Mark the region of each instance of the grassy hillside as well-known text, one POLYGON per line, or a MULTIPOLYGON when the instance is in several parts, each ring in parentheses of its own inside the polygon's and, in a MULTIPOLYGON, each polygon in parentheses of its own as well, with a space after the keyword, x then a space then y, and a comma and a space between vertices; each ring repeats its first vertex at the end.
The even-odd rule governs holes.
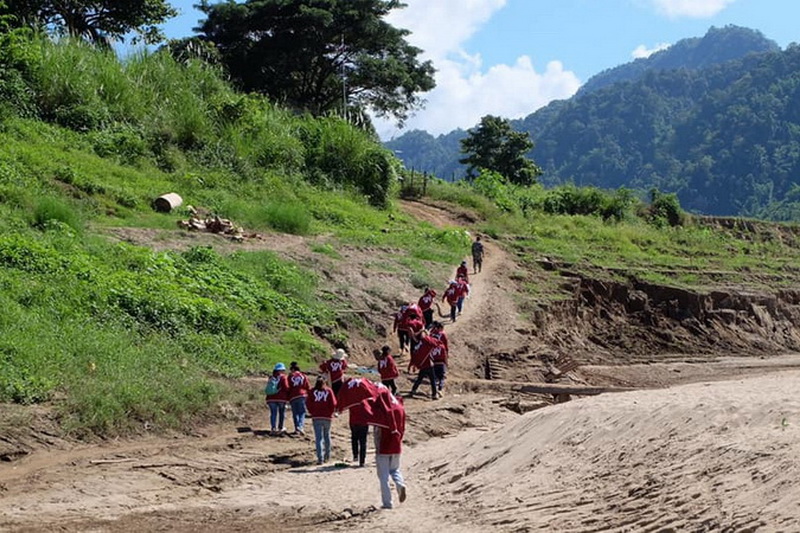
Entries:
MULTIPOLYGON (((418 287, 434 279, 431 270, 448 268, 467 253, 470 238, 458 229, 438 229, 406 217, 394 208, 399 168, 394 157, 367 134, 334 117, 318 118, 291 113, 255 96, 236 94, 216 70, 197 62, 179 63, 163 53, 142 54, 124 61, 76 42, 55 43, 35 36, 12 34, 0 38, 0 249, 0 297, 4 311, 0 319, 0 402, 45 403, 54 408, 64 429, 74 435, 119 434, 147 427, 177 427, 217 412, 221 402, 259 401, 239 394, 229 378, 266 373, 276 361, 297 360, 308 366, 334 345, 347 343, 350 325, 336 317, 335 309, 348 303, 326 289, 319 273, 267 251, 225 246, 224 251, 201 247, 161 252, 108 239, 113 227, 152 228, 179 234, 175 223, 187 213, 157 214, 150 205, 155 196, 174 190, 189 203, 234 220, 248 231, 290 233, 325 239, 307 243, 310 251, 340 261, 340 247, 362 248, 375 257, 375 266, 418 287)), ((522 262, 518 278, 526 290, 524 306, 559 296, 558 284, 526 282, 544 257, 606 276, 633 275, 665 283, 699 287, 724 280, 744 284, 758 279, 772 288, 791 281, 791 266, 798 261, 794 228, 773 226, 743 234, 684 221, 668 196, 649 206, 639 205, 628 192, 605 193, 596 189, 513 187, 488 174, 470 184, 430 183, 427 200, 446 202, 475 214, 478 229, 515 247, 522 262)), ((406 179, 402 194, 418 194, 406 179)))

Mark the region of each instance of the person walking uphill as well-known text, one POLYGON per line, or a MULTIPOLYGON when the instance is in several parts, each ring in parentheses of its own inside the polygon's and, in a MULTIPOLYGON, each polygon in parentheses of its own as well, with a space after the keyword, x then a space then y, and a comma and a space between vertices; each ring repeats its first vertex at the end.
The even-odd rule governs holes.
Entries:
POLYGON ((450 280, 448 288, 443 292, 442 302, 446 301, 450 307, 450 316, 451 322, 455 322, 456 320, 458 308, 458 302, 461 294, 461 290, 458 283, 454 280, 450 280))
POLYGON ((433 304, 437 295, 436 291, 428 287, 425 287, 424 293, 418 301, 418 305, 422 312, 424 320, 424 325, 426 329, 430 328, 433 321, 433 304))
POLYGON ((393 394, 397 394, 397 389, 395 381, 399 376, 399 371, 392 355, 391 354, 391 349, 388 345, 384 345, 380 350, 374 350, 373 355, 377 362, 378 369, 381 379, 382 384, 389 388, 393 394))
POLYGON ((456 280, 463 278, 469 284, 468 266, 466 261, 462 261, 460 265, 456 271, 456 280))
POLYGON ((288 377, 289 390, 288 397, 292 413, 296 434, 305 435, 304 430, 304 425, 306 413, 305 403, 310 386, 307 376, 301 372, 297 362, 290 363, 290 373, 288 377))
POLYGON ((284 423, 286 406, 289 399, 289 385, 285 371, 286 369, 284 363, 278 363, 274 366, 272 375, 269 379, 265 388, 266 403, 270 411, 270 422, 271 428, 270 433, 273 435, 285 433, 284 423))
POLYGON ((392 409, 392 428, 380 427, 375 427, 376 467, 380 485, 383 509, 393 509, 392 493, 389 478, 393 480, 397 490, 400 503, 404 502, 407 496, 406 487, 400 468, 402 445, 405 428, 405 411, 401 402, 397 400, 392 409))
POLYGON ((475 241, 472 244, 472 249, 473 267, 474 273, 480 272, 482 267, 482 262, 484 255, 484 248, 480 236, 477 236, 475 241))
POLYGON ((429 379, 431 387, 431 399, 435 400, 438 399, 436 378, 434 372, 433 359, 443 348, 441 341, 423 332, 420 340, 412 351, 411 360, 409 364, 409 370, 413 367, 418 368, 418 374, 410 392, 410 397, 415 394, 423 379, 427 377, 429 379))
POLYGON ((349 424, 351 432, 351 444, 353 456, 353 463, 358 463, 361 468, 365 465, 367 449, 368 425, 369 415, 364 401, 349 408, 349 424))
POLYGON ((334 394, 338 394, 339 389, 341 388, 343 376, 348 367, 347 360, 346 362, 347 353, 342 349, 338 349, 332 354, 331 358, 321 364, 319 368, 321 372, 329 376, 329 381, 333 390, 334 394))
POLYGON ((306 407, 312 419, 315 436, 315 443, 317 459, 318 464, 322 464, 330 459, 331 451, 331 442, 330 433, 331 425, 337 403, 336 396, 331 388, 326 386, 326 380, 324 376, 319 376, 316 380, 314 388, 310 390, 306 400, 306 407))

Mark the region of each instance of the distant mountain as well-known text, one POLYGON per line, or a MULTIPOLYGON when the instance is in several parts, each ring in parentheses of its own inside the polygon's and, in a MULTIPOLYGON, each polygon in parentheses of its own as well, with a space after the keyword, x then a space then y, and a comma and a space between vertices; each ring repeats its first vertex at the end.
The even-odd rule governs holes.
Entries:
MULTIPOLYGON (((512 121, 517 130, 529 132, 536 145, 530 155, 546 171, 541 181, 550 185, 565 182, 609 188, 624 186, 646 191, 655 186, 666 192, 676 192, 685 208, 710 214, 784 217, 799 210, 783 204, 800 194, 800 143, 800 47, 791 46, 785 51, 756 31, 732 26, 720 29, 713 28, 701 39, 688 39, 654 55, 604 72, 589 80, 577 95, 567 101, 557 101, 520 120, 512 121)), ((461 130, 434 138, 425 132, 412 132, 386 144, 407 161, 413 159, 415 168, 434 171, 442 178, 438 169, 457 168, 458 140, 467 134, 461 130), (436 153, 436 160, 424 158, 423 153, 436 153)))
POLYGON ((727 26, 721 29, 712 27, 704 37, 684 39, 664 50, 655 53, 646 58, 641 58, 629 63, 606 70, 590 78, 578 91, 577 96, 593 92, 616 83, 641 79, 646 72, 656 70, 691 69, 695 70, 741 58, 751 53, 772 52, 780 51, 780 47, 773 41, 768 39, 760 32, 750 29, 734 26, 727 26))

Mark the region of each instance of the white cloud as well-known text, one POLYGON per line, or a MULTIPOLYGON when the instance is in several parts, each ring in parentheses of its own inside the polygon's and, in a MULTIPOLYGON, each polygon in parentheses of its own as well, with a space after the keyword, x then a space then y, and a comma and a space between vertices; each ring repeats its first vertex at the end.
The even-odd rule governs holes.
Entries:
POLYGON ((719 13, 736 0, 652 0, 659 11, 670 18, 678 18, 682 17, 695 18, 709 18, 719 13))
POLYGON ((646 58, 655 53, 666 49, 671 45, 668 43, 658 43, 655 47, 648 49, 644 44, 640 45, 634 50, 632 51, 631 56, 635 59, 646 58))
POLYGON ((506 4, 505 0, 406 0, 407 8, 393 12, 388 21, 395 26, 412 30, 408 41, 424 50, 424 59, 431 59, 436 69, 436 89, 422 96, 427 100, 425 108, 409 119, 402 131, 389 121, 375 120, 376 129, 384 140, 412 129, 422 129, 436 135, 458 128, 469 128, 477 124, 482 116, 489 114, 510 118, 522 118, 555 99, 569 98, 578 90, 580 82, 575 74, 566 70, 559 61, 551 60, 542 72, 537 72, 531 59, 528 55, 519 56, 513 64, 484 65, 480 54, 469 54, 463 46, 493 15, 506 4))

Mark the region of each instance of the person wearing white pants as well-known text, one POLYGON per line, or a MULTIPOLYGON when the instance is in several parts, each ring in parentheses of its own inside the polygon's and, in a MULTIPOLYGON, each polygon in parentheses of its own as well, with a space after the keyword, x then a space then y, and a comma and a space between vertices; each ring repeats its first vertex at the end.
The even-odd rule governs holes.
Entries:
POLYGON ((380 484, 381 491, 382 505, 383 509, 391 509, 393 505, 392 493, 389 480, 392 479, 398 492, 399 502, 404 502, 406 498, 406 492, 404 480, 400 468, 400 454, 376 454, 376 460, 377 472, 380 484))

